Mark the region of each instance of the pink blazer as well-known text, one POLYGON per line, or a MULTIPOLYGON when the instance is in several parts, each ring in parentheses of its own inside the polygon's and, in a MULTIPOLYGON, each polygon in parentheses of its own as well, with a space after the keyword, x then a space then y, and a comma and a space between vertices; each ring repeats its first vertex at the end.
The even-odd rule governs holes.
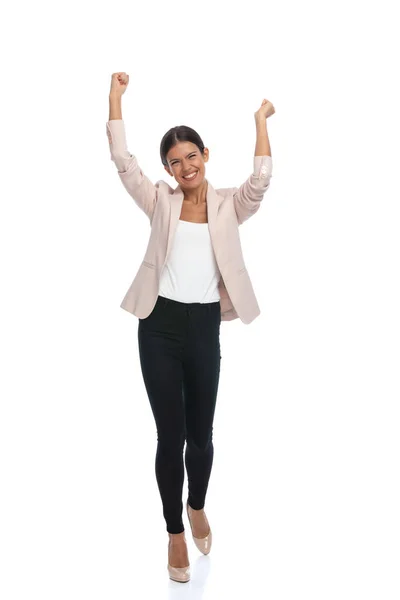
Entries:
MULTIPOLYGON (((152 311, 158 298, 160 275, 169 255, 180 216, 184 194, 179 184, 174 190, 167 182, 160 180, 153 184, 142 171, 135 157, 127 149, 124 120, 111 120, 106 123, 111 157, 117 168, 119 177, 126 190, 150 220, 151 232, 143 260, 135 277, 119 306, 139 318, 146 318, 152 311)), ((239 226, 258 211, 265 192, 269 187, 272 174, 272 160, 270 156, 254 156, 254 171, 240 187, 215 189, 208 180, 207 201, 208 227, 216 260, 221 274, 219 289, 222 321, 229 321, 239 317, 244 324, 249 324, 261 313, 244 260, 240 241, 239 226)))

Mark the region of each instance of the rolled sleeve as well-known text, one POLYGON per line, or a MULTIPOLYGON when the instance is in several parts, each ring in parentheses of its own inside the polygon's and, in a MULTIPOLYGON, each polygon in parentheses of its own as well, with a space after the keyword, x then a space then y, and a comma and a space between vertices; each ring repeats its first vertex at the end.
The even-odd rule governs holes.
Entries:
POLYGON ((267 180, 272 176, 272 160, 271 156, 267 155, 261 156, 254 156, 254 165, 253 176, 258 179, 262 179, 267 180))
POLYGON ((123 120, 109 120, 106 124, 106 129, 109 143, 111 159, 117 167, 119 177, 126 190, 136 203, 147 215, 152 222, 155 207, 158 197, 158 182, 155 186, 145 174, 139 165, 136 156, 132 154, 128 151, 124 124, 123 120))
POLYGON ((269 189, 270 183, 270 179, 272 175, 272 158, 266 154, 262 156, 254 156, 254 168, 253 172, 243 184, 238 188, 233 188, 233 200, 239 226, 259 210, 261 202, 265 193, 269 189))
POLYGON ((106 130, 109 143, 111 159, 116 165, 119 172, 125 172, 132 161, 133 155, 128 151, 126 137, 124 122, 123 120, 109 120, 106 124, 106 130))

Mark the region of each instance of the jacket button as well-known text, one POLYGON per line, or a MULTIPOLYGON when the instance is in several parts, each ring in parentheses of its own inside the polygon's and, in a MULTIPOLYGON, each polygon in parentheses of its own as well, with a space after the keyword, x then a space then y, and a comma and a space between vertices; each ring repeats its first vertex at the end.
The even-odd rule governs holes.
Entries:
POLYGON ((262 177, 266 177, 266 176, 268 172, 268 168, 266 166, 262 166, 261 169, 261 175, 262 177))

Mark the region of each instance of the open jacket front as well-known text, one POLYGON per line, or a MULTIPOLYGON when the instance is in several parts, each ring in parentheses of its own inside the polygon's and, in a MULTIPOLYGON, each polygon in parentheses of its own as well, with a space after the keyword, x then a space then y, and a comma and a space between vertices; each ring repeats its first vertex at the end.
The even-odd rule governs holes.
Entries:
MULTIPOLYGON (((118 174, 126 190, 150 220, 151 230, 149 241, 143 260, 135 277, 124 297, 120 306, 125 310, 142 319, 150 315, 158 298, 160 276, 169 256, 182 208, 184 194, 179 184, 174 190, 167 182, 161 180, 153 184, 142 171, 135 157, 127 149, 124 120, 109 120, 107 124, 107 132, 112 160, 118 169, 118 174)), ((240 318, 243 323, 249 324, 261 313, 243 257, 238 226, 258 211, 265 192, 269 187, 272 174, 272 160, 270 156, 254 156, 254 171, 240 187, 215 189, 208 180, 207 199, 208 227, 216 260, 221 274, 219 286, 222 322, 240 318)))

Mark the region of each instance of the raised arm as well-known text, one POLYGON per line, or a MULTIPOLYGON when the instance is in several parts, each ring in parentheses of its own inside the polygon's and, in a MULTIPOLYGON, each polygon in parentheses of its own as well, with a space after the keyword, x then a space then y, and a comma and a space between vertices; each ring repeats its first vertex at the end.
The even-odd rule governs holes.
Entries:
POLYGON ((234 193, 233 198, 239 226, 258 211, 265 193, 269 187, 272 174, 272 161, 270 144, 267 129, 266 118, 275 112, 273 105, 266 100, 263 100, 261 107, 255 114, 256 132, 256 143, 254 160, 253 165, 253 172, 247 180, 238 188, 234 188, 234 193))
POLYGON ((118 170, 118 174, 126 190, 135 201, 138 206, 145 212, 151 221, 157 200, 158 187, 153 184, 143 172, 138 164, 136 157, 127 150, 126 136, 124 122, 122 118, 122 95, 126 89, 129 81, 129 76, 124 73, 113 73, 112 78, 111 87, 109 97, 109 120, 106 124, 107 136, 108 136, 111 159, 115 164, 118 170))

